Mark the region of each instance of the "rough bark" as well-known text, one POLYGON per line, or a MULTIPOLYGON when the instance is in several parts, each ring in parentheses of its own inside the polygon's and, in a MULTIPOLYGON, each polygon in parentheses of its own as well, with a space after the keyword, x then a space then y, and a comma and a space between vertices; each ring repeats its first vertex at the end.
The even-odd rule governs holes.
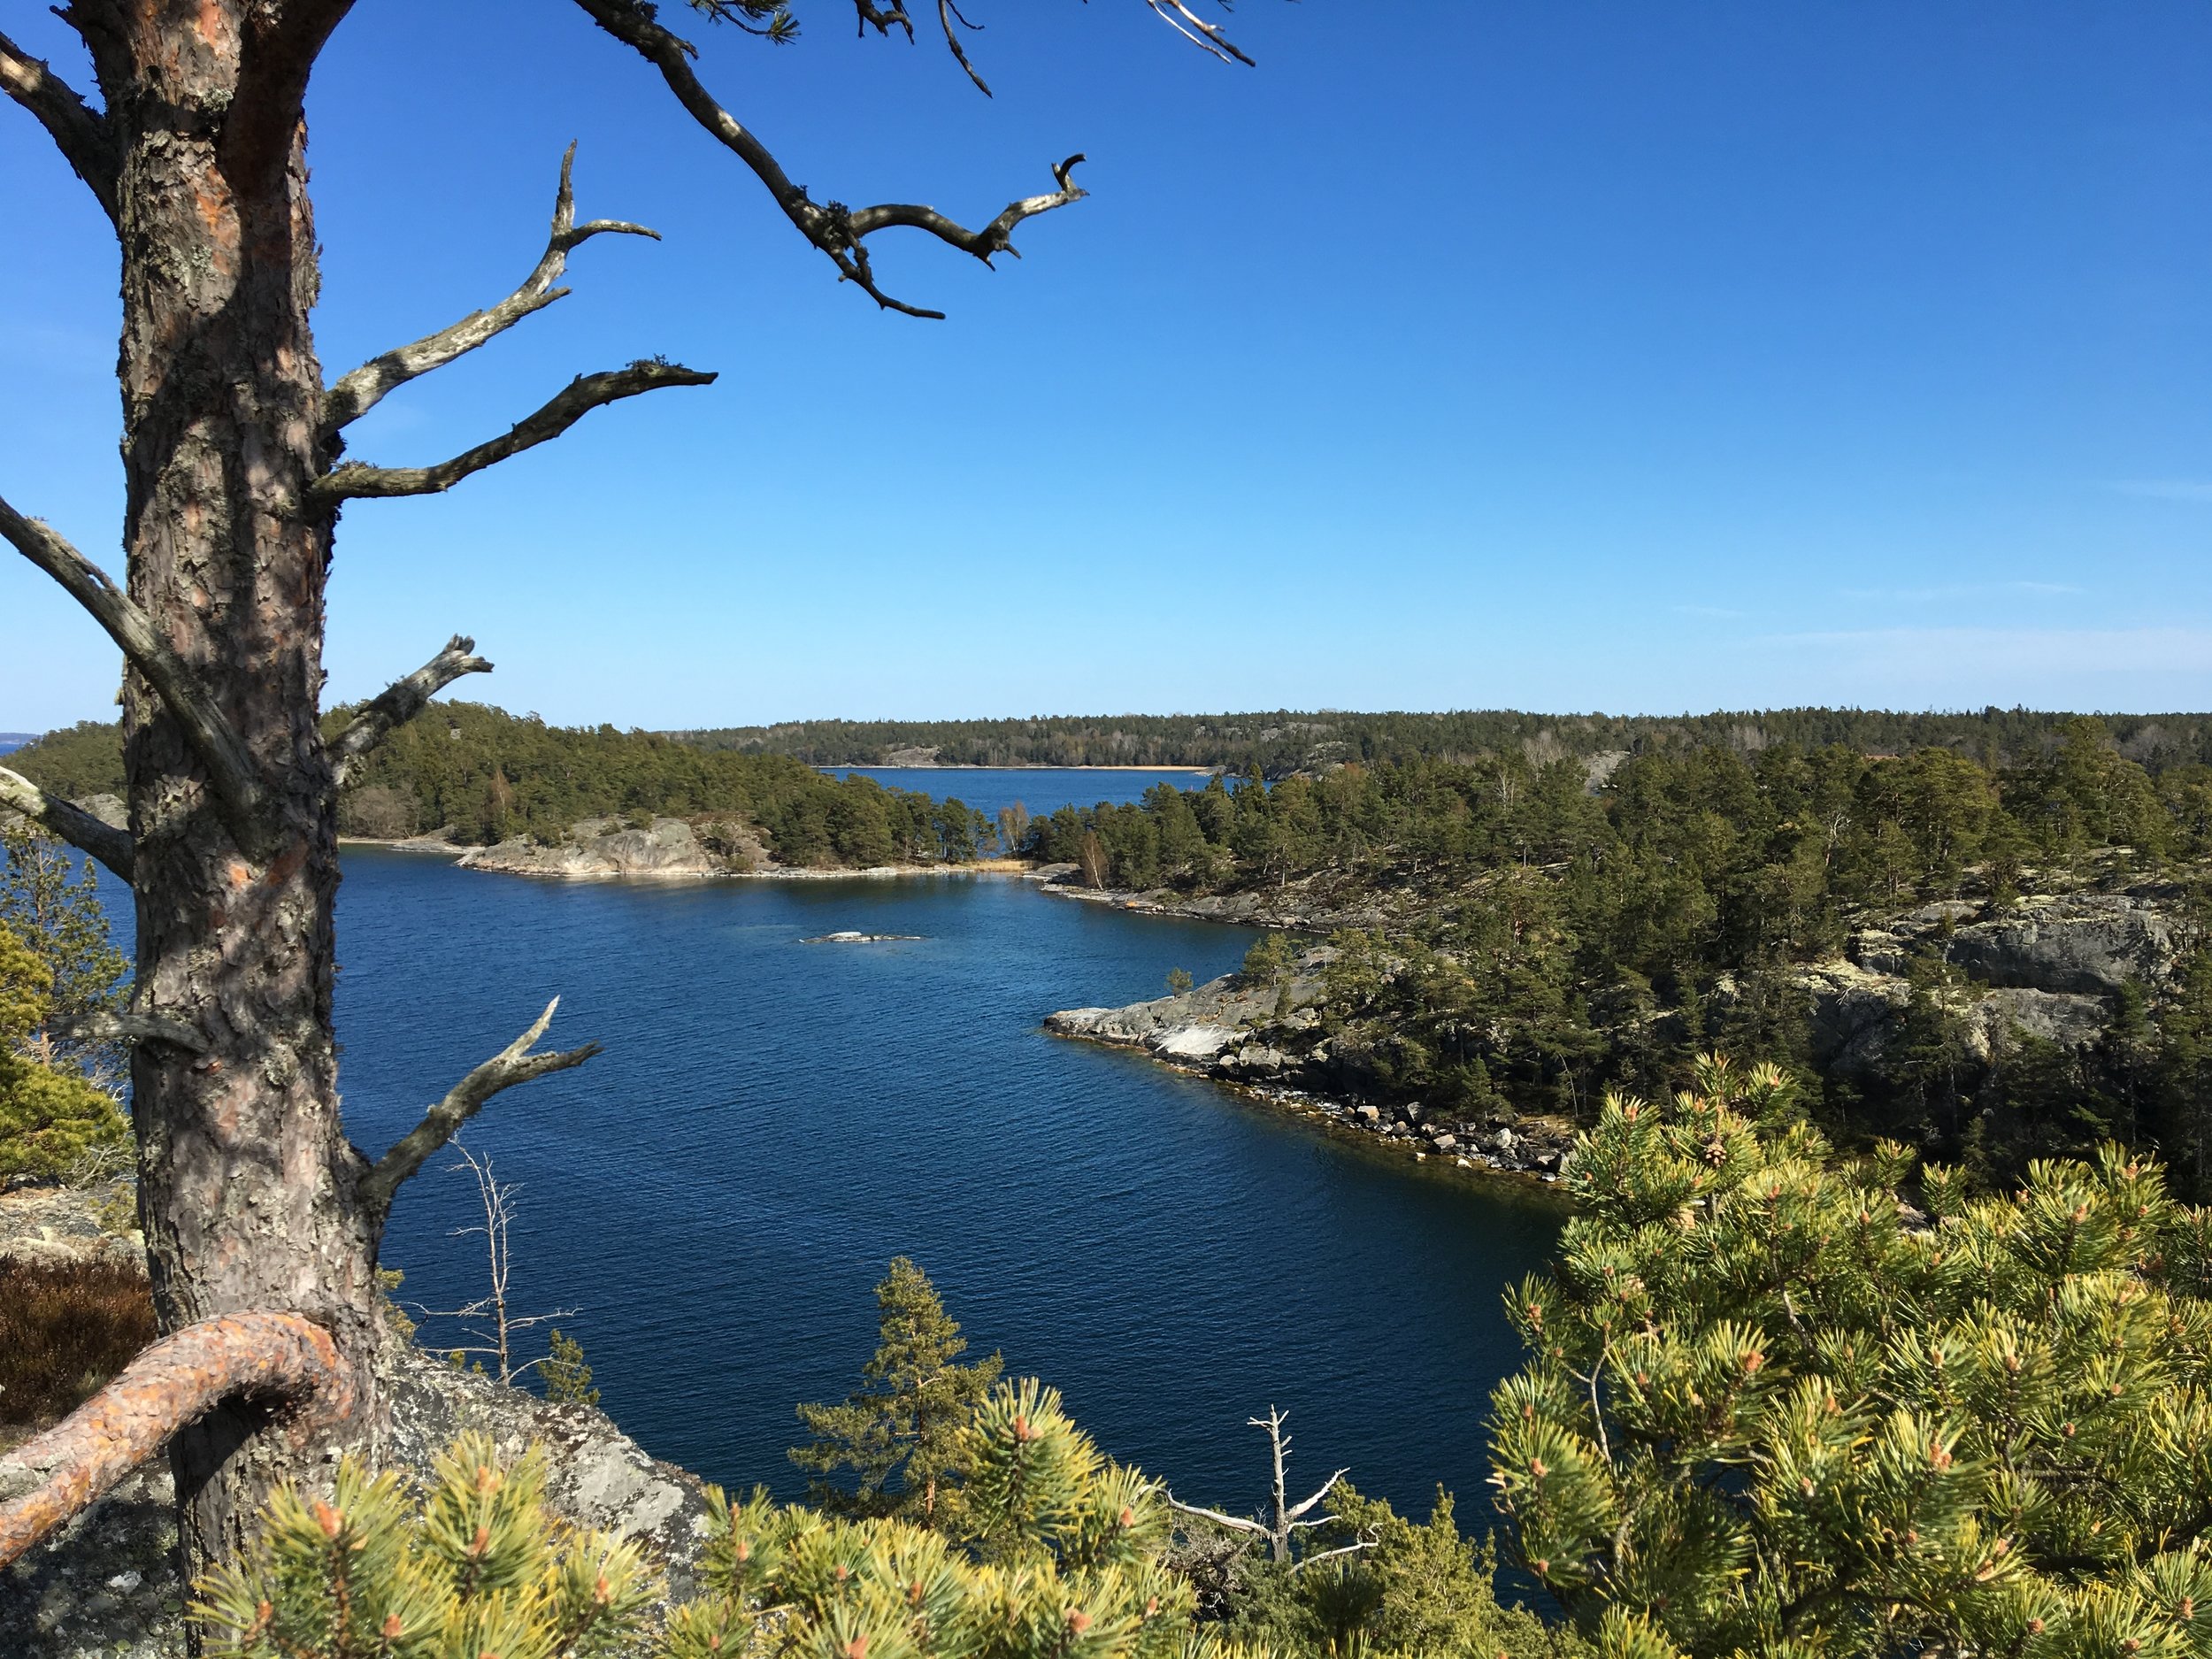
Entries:
POLYGON ((143 1042, 132 1054, 142 1215, 160 1327, 173 1333, 220 1316, 266 1310, 303 1316, 328 1334, 334 1387, 356 1407, 326 1421, 312 1449, 268 1432, 265 1402, 223 1400, 171 1440, 188 1569, 229 1554, 274 1483, 326 1470, 329 1452, 365 1442, 376 1425, 373 1242, 353 1192, 363 1164, 341 1133, 332 1029, 334 787, 317 725, 330 514, 302 509, 321 465, 321 379, 308 319, 319 279, 300 103, 314 54, 345 9, 332 4, 264 7, 242 0, 80 1, 73 12, 95 54, 117 149, 122 314, 120 356, 128 595, 234 732, 256 784, 252 824, 242 833, 185 722, 136 666, 124 682, 125 745, 135 879, 139 1010, 199 1033, 206 1052, 143 1042))

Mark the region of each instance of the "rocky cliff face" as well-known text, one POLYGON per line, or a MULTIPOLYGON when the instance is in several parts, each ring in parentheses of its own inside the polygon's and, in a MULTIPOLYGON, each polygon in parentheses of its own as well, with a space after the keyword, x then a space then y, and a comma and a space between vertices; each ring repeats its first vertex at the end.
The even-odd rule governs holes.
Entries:
POLYGON ((1956 900, 1927 906, 1854 934, 1847 959, 1807 964, 1793 971, 1791 980, 1809 1000, 1815 1060, 1846 1075, 1879 1077, 1911 995, 1904 969, 1915 954, 1936 955, 1966 977, 1959 1010, 1969 1024, 1974 1057, 1985 1061, 2024 1034, 2070 1048, 2095 1042, 2110 1021, 2115 994, 2131 983, 2154 994, 2170 981, 2193 941, 2165 894, 2147 890, 2031 897, 1999 911, 1956 900))

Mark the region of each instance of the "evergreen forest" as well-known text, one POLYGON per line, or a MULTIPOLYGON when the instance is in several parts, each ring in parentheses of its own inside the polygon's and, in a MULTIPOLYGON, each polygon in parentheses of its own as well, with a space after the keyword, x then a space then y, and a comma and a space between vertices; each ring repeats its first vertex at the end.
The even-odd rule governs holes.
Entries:
MULTIPOLYGON (((1950 749, 1985 764, 2009 767, 2043 756, 2061 743, 2070 713, 1990 707, 1976 712, 1910 712, 1852 708, 1805 708, 1659 716, 1566 715, 1517 710, 1402 711, 1282 710, 1197 715, 1060 716, 979 720, 813 720, 672 733, 704 749, 787 755, 820 765, 1063 766, 1106 765, 1216 767, 1272 778, 1345 762, 1470 757, 1518 749, 1533 762, 1719 747, 1749 757, 1774 744, 1812 749, 1839 746, 1869 755, 1899 756, 1930 747, 1950 749)), ((2188 762, 2212 763, 2212 714, 2110 714, 2106 722, 2121 752, 2155 771, 2188 762)))
MULTIPOLYGON (((1948 950, 1956 913, 2005 914, 2027 897, 2088 891, 2141 893, 2193 933, 2212 844, 2212 770, 2193 760, 2151 768, 2126 757, 2101 721, 2076 718, 2026 761, 1996 765, 1944 747, 1882 757, 1844 745, 1658 749, 1625 757, 1599 782, 1571 757, 1538 764, 1518 747, 1462 761, 1429 757, 1344 766, 1262 787, 1153 787, 1140 804, 1061 809, 1031 826, 1025 849, 1105 888, 1249 896, 1257 913, 1330 943, 1284 1034, 1330 1045, 1356 1091, 1371 1098, 1429 1101, 1454 1118, 1517 1109, 1586 1121, 1608 1087, 1671 1090, 1697 1055, 1715 1046, 1790 1064, 1815 1090, 1815 1108, 1843 1140, 1893 1133, 1998 1171, 2116 1133, 2163 1147, 2193 1185, 2205 1180, 2212 964, 2192 956, 2168 984, 2116 987, 2097 1041, 2066 1048, 2029 1033, 1990 1048, 1969 1019, 1972 986, 1948 950), (1825 1066, 1806 965, 1840 960, 1862 930, 1902 921, 1909 1003, 1880 1069, 1848 1076, 1825 1066)), ((1254 970, 1282 977, 1288 958, 1254 970)))
MULTIPOLYGON (((865 777, 835 780, 799 760, 776 755, 712 752, 655 733, 597 727, 561 727, 488 706, 451 701, 438 703, 431 718, 400 726, 349 775, 339 817, 342 833, 386 841, 438 832, 464 845, 492 845, 515 837, 556 845, 585 819, 628 819, 641 828, 657 815, 726 825, 758 837, 777 862, 794 866, 856 866, 975 858, 993 849, 995 827, 963 803, 882 786, 865 777)), ((122 793, 121 733, 116 725, 86 722, 46 735, 11 757, 15 771, 68 799, 122 793)), ((342 707, 326 717, 326 726, 337 730, 354 710, 342 707)))

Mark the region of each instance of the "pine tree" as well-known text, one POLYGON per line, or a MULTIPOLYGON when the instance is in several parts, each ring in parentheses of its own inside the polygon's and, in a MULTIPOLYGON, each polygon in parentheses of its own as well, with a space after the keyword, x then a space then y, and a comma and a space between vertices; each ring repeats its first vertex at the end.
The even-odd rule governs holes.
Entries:
POLYGON ((119 1156, 127 1141, 128 1128, 113 1097, 92 1085, 75 1067, 44 1064, 25 1046, 51 1015, 54 973, 5 922, 0 922, 0 1179, 25 1174, 49 1179, 68 1177, 88 1161, 119 1156))
POLYGON ((772 1654, 817 1659, 1263 1659, 1193 1627, 1193 1591, 1167 1564, 1170 1522, 1155 1482, 1108 1459, 1064 1417, 1057 1394, 1032 1379, 997 1386, 962 1432, 962 1463, 974 1472, 957 1534, 897 1519, 846 1519, 773 1504, 763 1490, 735 1504, 713 1486, 700 1574, 706 1594, 672 1610, 657 1636, 651 1628, 661 1587, 633 1544, 562 1529, 545 1510, 543 1450, 503 1464, 488 1437, 465 1435, 436 1463, 425 1501, 413 1504, 396 1473, 371 1476, 357 1459, 344 1460, 327 1498, 288 1485, 273 1496, 242 1561, 202 1578, 193 1614, 216 1659, 723 1659, 772 1654))
POLYGON ((558 1534, 544 1508, 545 1458, 535 1447, 515 1464, 503 1463, 488 1435, 464 1435, 435 1463, 427 1497, 418 1509, 394 1471, 372 1476, 355 1457, 342 1461, 328 1500, 289 1486, 279 1490, 263 1513, 259 1539, 241 1560, 203 1578, 193 1615, 215 1659, 347 1659, 370 1655, 415 1659, 603 1659, 631 1651, 657 1586, 636 1546, 601 1533, 558 1534))
POLYGON ((810 1484, 810 1497, 829 1513, 874 1517, 901 1514, 927 1527, 947 1518, 949 1488, 956 1488, 971 1472, 964 1460, 968 1424, 999 1378, 1003 1363, 998 1353, 971 1365, 956 1363, 968 1345, 925 1273, 908 1257, 895 1257, 875 1292, 879 1313, 879 1347, 864 1368, 864 1386, 840 1405, 803 1404, 796 1410, 815 1439, 788 1453, 793 1462, 818 1477, 810 1484), (858 1475, 856 1488, 849 1492, 829 1478, 846 1469, 858 1475))
POLYGON ((34 833, 21 822, 0 828, 0 925, 6 925, 46 965, 52 976, 49 1010, 34 1036, 42 1059, 80 1071, 99 1087, 119 1093, 127 1062, 122 1046, 113 1040, 88 1040, 45 1029, 51 1021, 120 1010, 125 996, 129 966, 112 943, 91 859, 79 860, 62 844, 34 833))
POLYGON ((548 1356, 540 1364, 545 1398, 549 1402, 596 1406, 600 1401, 600 1391, 593 1386, 591 1367, 586 1363, 581 1344, 555 1326, 549 1332, 548 1356))
POLYGON ((1708 1057, 1694 1090, 1663 1106, 1613 1096, 1568 1164, 1568 1185, 1581 1202, 1552 1278, 1529 1279, 1507 1299, 1532 1358, 1493 1396, 1493 1480, 1517 1557, 1609 1655, 2198 1654, 2212 1609, 2212 1215, 2174 1202, 2157 1165, 2111 1147, 2090 1163, 2038 1161, 2010 1195, 1972 1196, 1956 1171, 1921 1169, 1914 1208, 1898 1198, 1914 1158, 1894 1144, 1846 1162, 1799 1118, 1790 1082, 1772 1066, 1741 1073, 1708 1057))

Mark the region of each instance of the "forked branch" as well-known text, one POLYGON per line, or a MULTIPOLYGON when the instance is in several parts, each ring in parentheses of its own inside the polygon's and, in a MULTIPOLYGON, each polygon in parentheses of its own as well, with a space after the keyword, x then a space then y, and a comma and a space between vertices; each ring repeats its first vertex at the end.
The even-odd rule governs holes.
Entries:
POLYGON ((119 220, 117 186, 119 159, 114 135, 105 118, 92 110, 77 92, 52 73, 46 62, 34 58, 0 33, 0 90, 31 113, 43 126, 59 151, 92 192, 111 223, 119 220))
POLYGON ((457 634, 428 663, 396 681, 364 707, 329 744, 335 782, 345 785, 357 762, 387 737, 393 729, 414 718, 443 687, 469 673, 493 672, 493 664, 473 655, 474 640, 457 634))
POLYGON ((710 95, 690 65, 696 50, 654 19, 650 9, 626 0, 576 0, 604 31, 631 47, 656 68, 677 99, 701 127, 739 157, 764 186, 795 227, 834 263, 843 279, 857 285, 884 308, 922 318, 942 319, 943 312, 911 306, 884 293, 873 276, 864 239, 873 231, 896 225, 923 229, 987 264, 1000 251, 1011 252, 1010 232, 1024 219, 1079 200, 1087 193, 1071 184, 1069 173, 1083 157, 1077 154, 1054 169, 1058 190, 1014 202, 980 231, 972 231, 933 208, 894 204, 853 211, 834 201, 817 203, 792 180, 763 142, 710 95))
POLYGON ((379 356, 342 377, 326 394, 321 431, 326 439, 365 414, 392 390, 480 347, 528 316, 565 296, 572 290, 557 286, 564 273, 567 254, 595 234, 618 234, 659 239, 657 232, 631 222, 600 219, 575 224, 572 171, 576 148, 572 142, 564 155, 548 246, 528 277, 511 295, 488 309, 475 311, 444 329, 379 356))
MULTIPOLYGON (((1293 1441, 1283 1430, 1288 1415, 1271 1405, 1267 1417, 1248 1419, 1249 1425, 1263 1429, 1269 1436, 1272 1458, 1271 1519, 1265 1523, 1179 1502, 1171 1493, 1164 1494, 1171 1508, 1269 1540, 1272 1560, 1286 1564, 1293 1563, 1293 1542, 1297 1531, 1327 1525, 1333 1517, 1310 1520, 1302 1518, 1319 1506, 1348 1471, 1339 1468, 1315 1493, 1293 1506, 1286 1498, 1286 1467, 1293 1441)), ((1368 1539, 1310 1558, 1316 1560, 1348 1554, 1368 1546, 1372 1540, 1368 1539)))
POLYGON ((427 1112, 422 1122, 387 1152, 363 1178, 358 1191, 363 1207, 379 1219, 388 1212, 398 1188, 435 1155, 490 1098, 507 1088, 582 1064, 602 1051, 598 1044, 590 1042, 576 1049, 533 1055, 529 1051, 547 1030, 559 1002, 556 996, 529 1029, 496 1056, 473 1069, 427 1112))
POLYGON ((96 620, 163 701, 209 773, 211 785, 242 847, 257 848, 262 838, 260 812, 263 793, 253 762, 238 733, 194 672, 155 627, 150 618, 100 570, 43 521, 26 518, 0 499, 0 534, 59 583, 96 620))
POLYGON ((318 1416, 341 1419, 354 1408, 350 1386, 329 1333, 301 1315, 246 1311, 202 1321, 153 1343, 61 1424, 0 1456, 0 1568, 93 1502, 180 1429, 227 1398, 242 1395, 312 1402, 318 1416))
POLYGON ((12 771, 0 767, 0 805, 36 823, 56 837, 88 853, 127 883, 134 881, 134 844, 128 833, 48 792, 12 771))
POLYGON ((310 488, 311 503, 326 509, 349 499, 414 495, 442 492, 472 474, 561 435, 591 410, 662 388, 712 384, 717 375, 653 360, 641 360, 622 370, 582 376, 505 434, 430 467, 386 468, 349 462, 338 466, 310 488))

